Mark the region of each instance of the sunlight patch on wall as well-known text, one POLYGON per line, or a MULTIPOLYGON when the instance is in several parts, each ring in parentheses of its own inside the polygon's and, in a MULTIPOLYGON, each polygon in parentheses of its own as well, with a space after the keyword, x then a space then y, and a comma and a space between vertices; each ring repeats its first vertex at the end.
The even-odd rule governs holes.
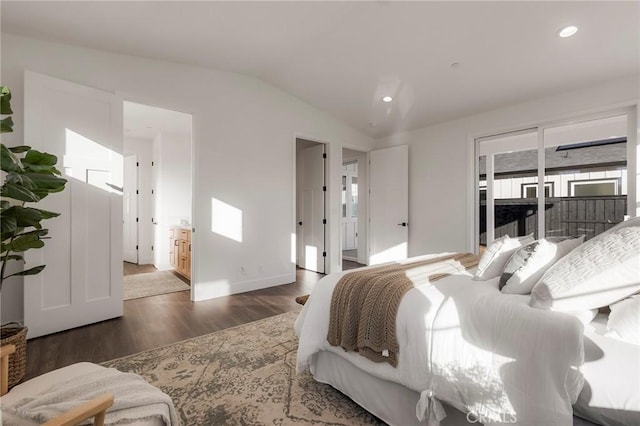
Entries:
POLYGON ((305 245, 305 268, 314 271, 318 271, 318 250, 316 246, 305 245))
POLYGON ((215 198, 212 198, 211 209, 211 214, 212 222, 211 229, 213 233, 220 235, 238 242, 243 242, 243 214, 241 210, 215 198))
POLYGON ((297 256, 297 245, 296 234, 292 232, 291 237, 291 262, 292 264, 296 264, 297 256))
POLYGON ((69 129, 65 129, 65 152, 62 163, 65 170, 65 175, 71 178, 84 182, 108 192, 118 193, 122 194, 123 174, 123 156, 84 136, 69 129))
POLYGON ((404 242, 395 246, 377 253, 372 253, 370 260, 370 264, 378 264, 407 258, 407 244, 408 243, 404 242))

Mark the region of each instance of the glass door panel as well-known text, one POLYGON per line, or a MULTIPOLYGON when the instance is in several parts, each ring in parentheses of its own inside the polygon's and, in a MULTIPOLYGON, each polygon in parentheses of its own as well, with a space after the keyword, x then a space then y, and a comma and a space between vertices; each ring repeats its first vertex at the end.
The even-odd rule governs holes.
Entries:
POLYGON ((485 246, 495 239, 507 235, 514 237, 532 234, 537 238, 538 232, 538 138, 537 128, 524 131, 478 140, 478 163, 479 239, 480 246, 485 246))
POLYGON ((544 130, 545 181, 551 183, 553 192, 547 200, 545 227, 546 236, 584 236, 589 239, 622 221, 627 210, 627 114, 548 128, 544 130))

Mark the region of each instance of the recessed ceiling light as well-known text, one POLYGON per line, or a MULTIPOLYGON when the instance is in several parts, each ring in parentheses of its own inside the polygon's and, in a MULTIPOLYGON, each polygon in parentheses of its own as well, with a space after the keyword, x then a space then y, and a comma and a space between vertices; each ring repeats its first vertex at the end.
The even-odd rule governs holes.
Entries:
POLYGON ((572 26, 567 26, 558 31, 558 36, 561 38, 565 38, 573 36, 578 30, 579 29, 575 26, 571 25, 572 26))
POLYGON ((392 101, 394 99, 390 96, 384 96, 382 99, 382 101, 388 103, 392 101))

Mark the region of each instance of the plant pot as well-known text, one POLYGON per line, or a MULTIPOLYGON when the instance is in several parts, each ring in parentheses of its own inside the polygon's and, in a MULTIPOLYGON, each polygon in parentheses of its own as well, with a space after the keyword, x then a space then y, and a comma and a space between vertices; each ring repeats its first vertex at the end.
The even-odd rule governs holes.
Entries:
POLYGON ((0 326, 1 335, 0 346, 13 345, 16 347, 16 351, 9 356, 8 381, 9 388, 13 387, 23 379, 26 373, 26 343, 27 327, 17 322, 11 322, 0 326))

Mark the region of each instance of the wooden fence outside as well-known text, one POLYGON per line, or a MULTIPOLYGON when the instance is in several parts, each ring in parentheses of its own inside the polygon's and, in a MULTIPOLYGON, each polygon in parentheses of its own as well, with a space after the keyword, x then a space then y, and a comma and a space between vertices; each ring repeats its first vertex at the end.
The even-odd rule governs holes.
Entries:
MULTIPOLYGON (((570 197, 562 197, 546 198, 545 203, 545 224, 546 236, 576 236, 585 235, 586 239, 594 237, 624 220, 627 209, 627 198, 625 194, 621 196, 570 197)), ((533 233, 535 238, 538 238, 537 226, 538 218, 538 200, 534 198, 520 198, 516 199, 501 199, 495 200, 495 239, 506 234, 510 236, 521 236, 533 233)), ((486 201, 482 200, 480 204, 480 245, 486 245, 486 201)))

